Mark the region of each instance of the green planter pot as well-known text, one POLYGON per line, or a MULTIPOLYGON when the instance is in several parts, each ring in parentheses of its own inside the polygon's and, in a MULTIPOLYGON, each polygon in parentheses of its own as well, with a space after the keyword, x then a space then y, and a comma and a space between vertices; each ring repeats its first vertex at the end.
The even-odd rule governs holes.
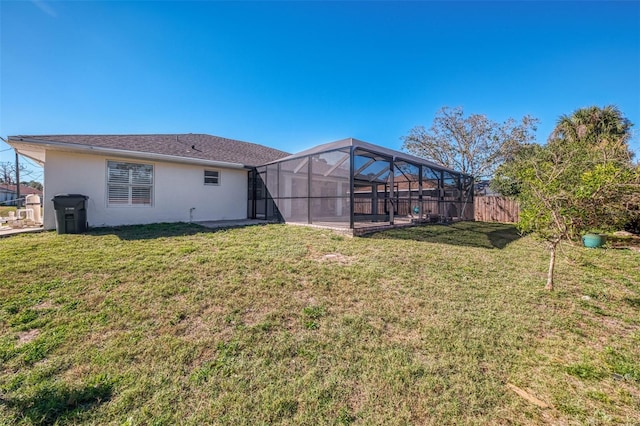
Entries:
POLYGON ((597 234, 585 234, 582 238, 583 244, 585 247, 592 248, 596 248, 600 247, 604 244, 605 240, 605 237, 597 234))

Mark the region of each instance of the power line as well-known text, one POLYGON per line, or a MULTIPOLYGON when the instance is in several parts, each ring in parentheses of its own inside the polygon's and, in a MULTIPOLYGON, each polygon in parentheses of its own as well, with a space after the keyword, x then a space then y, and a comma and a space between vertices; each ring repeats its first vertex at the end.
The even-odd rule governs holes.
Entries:
MULTIPOLYGON (((0 153, 12 150, 16 150, 16 174, 19 185, 20 178, 19 180, 19 170, 18 159, 19 155, 18 151, 11 147, 7 149, 1 150, 0 149, 0 153)), ((34 176, 31 174, 36 170, 31 170, 27 171, 25 170, 24 172, 27 176, 32 177, 32 180, 38 179, 42 179, 43 171, 34 176)), ((42 170, 42 166, 38 165, 33 162, 28 158, 22 155, 21 154, 22 159, 37 170, 38 169, 42 170)), ((8 141, 4 138, 0 136, 0 140, 8 144, 8 141)))
POLYGON ((29 180, 37 180, 42 178, 42 173, 41 173, 33 175, 29 174, 28 173, 28 177, 31 179, 29 180))
POLYGON ((28 163, 34 167, 42 169, 41 168, 43 167, 34 163, 29 159, 26 157, 22 156, 23 160, 24 160, 28 163))

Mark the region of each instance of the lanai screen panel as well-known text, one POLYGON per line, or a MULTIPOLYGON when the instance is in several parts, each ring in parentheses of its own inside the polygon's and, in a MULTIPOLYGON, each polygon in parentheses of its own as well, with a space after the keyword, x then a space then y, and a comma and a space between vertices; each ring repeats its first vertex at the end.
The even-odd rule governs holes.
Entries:
POLYGON ((441 178, 441 171, 423 164, 422 169, 422 210, 425 218, 439 217, 441 215, 440 210, 440 197, 442 185, 441 178))
POLYGON ((275 192, 277 188, 268 189, 267 182, 277 182, 277 166, 275 170, 270 166, 261 166, 249 172, 249 181, 250 187, 248 190, 248 217, 253 217, 263 219, 276 219, 279 217, 275 207, 272 192, 275 192), (275 172, 275 177, 273 176, 275 172))
POLYGON ((308 157, 304 157, 285 161, 279 163, 278 197, 276 203, 280 211, 281 217, 288 222, 292 222, 307 223, 309 216, 309 161, 308 157))
POLYGON ((310 223, 322 223, 326 222, 349 226, 350 222, 350 150, 346 148, 317 154, 310 156, 311 169, 310 182, 310 223))
POLYGON ((382 222, 389 221, 389 211, 390 207, 389 192, 390 188, 389 185, 391 173, 391 159, 377 153, 366 150, 358 149, 354 149, 354 168, 353 172, 354 188, 354 221, 371 221, 382 222))
POLYGON ((406 161, 398 160, 394 162, 394 191, 395 205, 394 215, 416 218, 420 214, 419 192, 420 170, 420 166, 406 161))
POLYGON ((331 150, 284 160, 268 165, 265 172, 259 174, 265 184, 266 191, 273 200, 276 208, 275 215, 286 222, 309 223, 328 223, 348 227, 350 223, 350 148, 331 150))
POLYGON ((449 218, 460 217, 462 210, 462 206, 461 201, 462 197, 460 175, 455 173, 444 171, 443 174, 443 196, 444 206, 443 215, 449 218))

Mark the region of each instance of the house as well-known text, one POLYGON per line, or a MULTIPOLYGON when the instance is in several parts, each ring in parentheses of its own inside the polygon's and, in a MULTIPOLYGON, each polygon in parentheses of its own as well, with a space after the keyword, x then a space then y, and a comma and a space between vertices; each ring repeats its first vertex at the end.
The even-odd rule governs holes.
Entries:
POLYGON ((21 154, 44 166, 44 229, 55 229, 55 212, 51 201, 54 195, 62 193, 74 193, 87 195, 87 219, 90 227, 166 222, 238 219, 247 218, 247 173, 252 167, 284 157, 287 153, 260 145, 202 134, 164 135, 76 135, 10 136, 7 141, 21 154))
POLYGON ((45 185, 44 206, 44 225, 46 229, 55 229, 55 213, 51 199, 58 193, 76 193, 88 196, 87 215, 89 226, 109 226, 163 222, 229 220, 251 218, 276 219, 281 221, 335 226, 354 229, 360 225, 432 219, 473 217, 472 178, 423 159, 351 138, 319 146, 294 155, 261 145, 202 134, 158 135, 78 135, 10 136, 8 142, 21 154, 43 165, 45 185))
MULTIPOLYGON (((14 201, 17 197, 17 189, 16 185, 12 184, 8 184, 0 183, 0 205, 14 205, 17 203, 14 201)), ((38 195, 42 198, 43 192, 35 188, 20 184, 20 198, 23 198, 27 195, 33 194, 38 195)))
POLYGON ((482 180, 475 183, 475 188, 474 192, 476 196, 502 196, 499 192, 491 188, 491 180, 482 180))

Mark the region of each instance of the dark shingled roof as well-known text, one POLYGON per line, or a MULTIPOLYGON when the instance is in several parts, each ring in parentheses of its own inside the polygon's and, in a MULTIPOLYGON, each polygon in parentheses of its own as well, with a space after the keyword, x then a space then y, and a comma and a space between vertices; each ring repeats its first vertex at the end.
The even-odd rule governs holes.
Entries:
POLYGON ((274 161, 291 154, 285 152, 257 144, 203 134, 151 134, 149 135, 57 135, 11 136, 12 140, 28 139, 30 141, 55 142, 91 146, 112 149, 143 152, 181 157, 241 164, 248 166, 256 166, 274 161))

